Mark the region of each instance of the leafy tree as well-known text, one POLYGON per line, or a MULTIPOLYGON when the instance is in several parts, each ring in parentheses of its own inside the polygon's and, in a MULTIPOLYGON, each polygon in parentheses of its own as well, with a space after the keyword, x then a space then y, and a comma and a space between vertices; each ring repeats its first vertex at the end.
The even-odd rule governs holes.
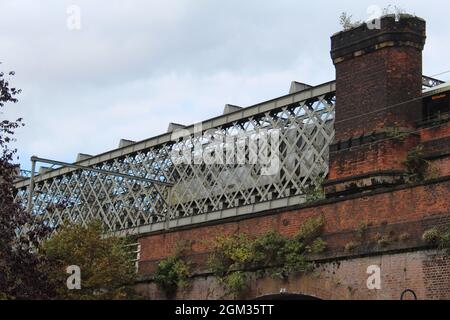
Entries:
MULTIPOLYGON (((52 288, 48 285, 45 272, 36 267, 43 263, 42 258, 34 250, 37 246, 39 239, 46 235, 47 231, 43 226, 37 226, 27 232, 21 232, 31 225, 33 217, 20 206, 14 202, 14 180, 17 173, 17 166, 12 163, 17 159, 16 154, 17 150, 10 147, 10 143, 14 141, 14 134, 16 129, 24 125, 21 119, 11 121, 4 119, 0 119, 0 299, 40 299, 50 297, 53 293, 52 288)), ((5 73, 0 71, 0 116, 4 118, 2 112, 7 105, 18 102, 17 95, 21 94, 21 90, 11 86, 8 78, 14 76, 14 72, 5 73)))
POLYGON ((50 284, 56 288, 58 299, 124 299, 137 298, 132 289, 135 279, 135 269, 132 261, 133 257, 130 249, 125 246, 130 242, 126 239, 113 236, 104 237, 101 222, 93 221, 86 227, 76 224, 66 224, 61 227, 58 232, 42 244, 42 253, 48 258, 50 271, 50 284), (67 277, 66 268, 72 265, 80 266, 81 274, 81 290, 69 290, 66 285, 67 277))

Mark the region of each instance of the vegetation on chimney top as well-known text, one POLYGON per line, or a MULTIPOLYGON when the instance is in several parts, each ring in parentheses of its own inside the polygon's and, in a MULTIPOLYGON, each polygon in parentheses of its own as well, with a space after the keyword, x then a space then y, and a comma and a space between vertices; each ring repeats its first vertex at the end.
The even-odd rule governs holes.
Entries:
MULTIPOLYGON (((403 8, 396 6, 389 5, 381 10, 381 17, 390 16, 394 16, 396 20, 400 20, 402 18, 408 18, 415 17, 415 15, 407 13, 403 8)), ((364 24, 366 22, 362 20, 353 20, 353 16, 343 11, 339 19, 340 24, 344 31, 347 31, 358 27, 364 24)))

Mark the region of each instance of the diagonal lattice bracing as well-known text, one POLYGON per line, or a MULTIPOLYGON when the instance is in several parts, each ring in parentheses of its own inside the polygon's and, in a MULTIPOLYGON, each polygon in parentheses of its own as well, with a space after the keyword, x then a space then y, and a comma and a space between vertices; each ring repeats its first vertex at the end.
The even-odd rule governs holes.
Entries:
MULTIPOLYGON (((79 169, 62 168, 37 176, 34 189, 32 211, 40 220, 55 228, 65 220, 87 223, 91 219, 101 219, 107 229, 112 232, 121 231, 144 232, 227 217, 231 215, 250 213, 258 208, 272 208, 290 203, 294 204, 304 201, 304 188, 315 183, 328 174, 328 147, 334 137, 334 108, 335 104, 334 83, 325 87, 288 96, 232 114, 205 122, 201 132, 189 131, 189 134, 175 138, 163 136, 156 138, 160 143, 147 142, 125 149, 111 152, 84 163, 90 167, 173 184, 169 186, 79 169), (186 155, 191 161, 180 161, 186 155), (258 161, 261 154, 266 161, 258 161), (205 158, 216 160, 209 163, 205 158), (222 157, 217 156, 223 150, 222 157)), ((27 206, 29 180, 23 180, 16 183, 17 191, 16 200, 27 206)))
MULTIPOLYGON (((122 177, 84 170, 63 167, 37 176, 32 199, 32 211, 39 221, 56 228, 63 220, 76 221, 84 224, 93 219, 101 219, 110 232, 149 232, 171 227, 186 225, 302 203, 306 200, 305 190, 319 183, 328 174, 328 148, 334 138, 335 82, 326 84, 263 103, 203 122, 200 132, 195 126, 188 127, 183 135, 169 133, 106 153, 81 162, 83 166, 124 174, 132 177, 122 177), (150 180, 172 184, 168 185, 155 183, 150 180), (258 161, 262 153, 266 161, 258 161), (205 154, 209 160, 216 158, 211 162, 205 161, 205 154), (131 178, 138 177, 148 181, 131 178)), ((30 181, 29 177, 16 182, 16 200, 26 207, 30 181)), ((424 85, 434 87, 442 82, 435 79, 424 77, 424 85)))

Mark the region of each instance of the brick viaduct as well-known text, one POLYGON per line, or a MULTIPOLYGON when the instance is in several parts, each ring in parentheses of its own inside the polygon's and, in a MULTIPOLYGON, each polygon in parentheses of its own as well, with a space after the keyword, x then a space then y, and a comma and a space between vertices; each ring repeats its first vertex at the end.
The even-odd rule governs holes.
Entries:
POLYGON ((365 25, 332 35, 331 57, 336 69, 336 140, 330 148, 330 173, 324 184, 327 198, 315 203, 262 212, 255 212, 249 215, 142 235, 139 239, 141 250, 139 265, 139 291, 152 299, 165 299, 164 294, 151 279, 158 262, 173 253, 177 242, 183 239, 193 241, 188 257, 196 263, 189 290, 180 290, 175 297, 179 299, 219 299, 224 297, 224 291, 204 265, 210 248, 206 245, 219 235, 242 233, 255 236, 274 229, 285 235, 292 236, 307 218, 320 215, 325 216, 324 239, 328 244, 328 251, 313 258, 317 265, 312 273, 292 275, 286 280, 262 279, 254 280, 242 298, 251 299, 280 293, 282 289, 291 294, 300 294, 323 299, 399 299, 405 289, 413 290, 419 299, 450 299, 450 257, 422 240, 424 231, 434 227, 447 227, 450 223, 450 121, 436 126, 423 126, 417 122, 422 116, 422 52, 425 42, 425 21, 417 17, 403 16, 397 23, 393 17, 387 16, 382 19, 382 29, 370 30, 365 25), (422 144, 425 155, 435 170, 434 178, 418 183, 407 183, 404 179, 405 168, 403 163, 409 150, 422 144), (366 283, 368 276, 366 268, 375 264, 381 268, 381 289, 369 290, 366 283), (415 132, 401 139, 389 139, 388 127, 415 132), (368 226, 363 241, 358 240, 357 229, 362 223, 368 226), (361 245, 350 253, 344 247, 352 241, 360 241, 361 245), (382 246, 375 239, 381 235, 390 238, 389 243, 382 246))

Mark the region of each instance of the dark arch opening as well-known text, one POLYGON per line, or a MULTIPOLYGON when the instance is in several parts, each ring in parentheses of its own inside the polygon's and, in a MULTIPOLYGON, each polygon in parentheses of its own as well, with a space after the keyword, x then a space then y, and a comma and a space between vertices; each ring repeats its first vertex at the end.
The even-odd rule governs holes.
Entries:
POLYGON ((287 294, 279 294, 267 295, 259 297, 253 300, 299 300, 312 301, 316 301, 321 300, 321 299, 311 296, 299 294, 289 294, 285 293, 287 294))

